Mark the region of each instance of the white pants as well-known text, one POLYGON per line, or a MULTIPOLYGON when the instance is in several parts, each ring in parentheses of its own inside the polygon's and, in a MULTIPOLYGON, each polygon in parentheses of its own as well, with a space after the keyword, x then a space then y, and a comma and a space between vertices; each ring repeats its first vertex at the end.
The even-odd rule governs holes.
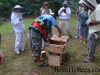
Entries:
POLYGON ((70 28, 68 20, 60 20, 59 26, 60 26, 62 33, 62 35, 66 35, 64 33, 64 27, 66 29, 69 36, 72 36, 70 32, 70 28))
POLYGON ((24 31, 20 33, 16 33, 15 31, 16 40, 15 38, 15 52, 20 51, 18 50, 22 49, 22 43, 24 35, 24 31))
POLYGON ((80 31, 81 29, 80 25, 80 21, 77 20, 76 31, 76 37, 80 37, 80 31))

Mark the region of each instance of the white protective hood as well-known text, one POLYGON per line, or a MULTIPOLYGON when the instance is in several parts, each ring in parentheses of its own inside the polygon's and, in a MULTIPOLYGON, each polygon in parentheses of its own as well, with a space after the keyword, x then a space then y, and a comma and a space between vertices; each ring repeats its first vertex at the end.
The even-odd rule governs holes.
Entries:
POLYGON ((96 0, 87 0, 88 2, 96 8, 98 4, 97 4, 96 0))

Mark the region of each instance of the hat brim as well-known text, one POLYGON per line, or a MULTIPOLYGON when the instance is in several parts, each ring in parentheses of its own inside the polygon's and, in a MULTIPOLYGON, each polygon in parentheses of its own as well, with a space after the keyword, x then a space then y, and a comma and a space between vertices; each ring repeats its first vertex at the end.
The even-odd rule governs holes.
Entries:
POLYGON ((88 8, 92 9, 96 8, 94 6, 90 4, 87 0, 83 0, 82 4, 86 5, 88 8))
POLYGON ((17 8, 13 8, 16 9, 23 9, 23 7, 15 7, 17 8))
POLYGON ((85 5, 90 8, 93 9, 93 8, 84 2, 81 4, 85 5))

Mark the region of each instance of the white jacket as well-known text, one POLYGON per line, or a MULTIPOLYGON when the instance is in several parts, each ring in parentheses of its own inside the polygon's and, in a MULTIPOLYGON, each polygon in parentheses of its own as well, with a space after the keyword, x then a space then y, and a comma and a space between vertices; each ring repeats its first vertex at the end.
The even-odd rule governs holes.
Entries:
POLYGON ((20 13, 12 12, 11 17, 11 22, 13 26, 15 32, 18 33, 23 32, 25 30, 25 26, 22 19, 22 21, 19 21, 20 18, 22 18, 22 13, 20 13))
POLYGON ((47 12, 46 14, 44 9, 42 9, 41 15, 47 14, 49 14, 53 13, 51 9, 50 8, 48 13, 47 12))
MULTIPOLYGON (((95 10, 94 11, 90 11, 89 17, 88 21, 91 22, 100 22, 100 4, 98 5, 97 5, 95 10)), ((100 24, 96 25, 90 25, 89 28, 89 33, 92 33, 100 31, 100 24)))
POLYGON ((58 14, 60 19, 70 19, 71 13, 71 11, 69 7, 65 8, 64 7, 60 8, 60 10, 58 12, 58 14), (61 9, 66 9, 66 12, 68 13, 61 12, 63 13, 59 13, 63 10, 61 9))

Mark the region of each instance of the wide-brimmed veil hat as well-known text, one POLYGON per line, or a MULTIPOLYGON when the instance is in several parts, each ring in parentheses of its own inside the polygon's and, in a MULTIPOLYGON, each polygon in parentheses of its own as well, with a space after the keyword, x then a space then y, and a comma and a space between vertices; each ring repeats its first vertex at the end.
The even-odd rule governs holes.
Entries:
POLYGON ((20 12, 24 13, 23 12, 24 10, 22 9, 24 8, 19 5, 16 5, 16 6, 12 8, 12 11, 16 12, 17 9, 20 9, 20 12))
POLYGON ((97 7, 97 3, 96 0, 83 0, 82 3, 88 7, 92 9, 95 9, 97 7))
POLYGON ((13 9, 19 9, 17 8, 22 9, 24 8, 19 5, 15 5, 17 6, 13 7, 13 9))

